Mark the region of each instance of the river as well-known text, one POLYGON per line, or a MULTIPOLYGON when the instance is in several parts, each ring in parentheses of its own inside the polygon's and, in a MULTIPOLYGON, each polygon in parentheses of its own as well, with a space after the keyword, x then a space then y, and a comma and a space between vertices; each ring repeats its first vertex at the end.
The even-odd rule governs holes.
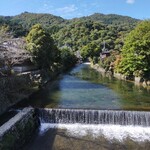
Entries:
POLYGON ((91 109, 121 109, 126 110, 124 109, 131 110, 150 110, 150 90, 145 89, 142 87, 134 85, 134 83, 119 80, 112 77, 101 74, 95 70, 90 67, 90 65, 85 63, 77 66, 69 72, 65 74, 60 76, 54 81, 49 83, 46 88, 33 95, 29 100, 25 102, 24 106, 30 106, 44 108, 79 108, 84 109, 82 108, 91 109))
POLYGON ((112 77, 102 74, 91 68, 89 64, 82 64, 77 66, 69 72, 60 76, 54 81, 47 84, 46 88, 41 90, 24 103, 21 107, 29 106, 36 107, 41 109, 41 125, 31 142, 26 145, 22 150, 112 150, 116 149, 127 150, 141 149, 148 150, 150 146, 150 129, 149 125, 150 121, 149 116, 149 112, 144 112, 143 110, 150 110, 150 91, 141 87, 134 85, 134 83, 118 80, 112 77), (141 111, 127 111, 125 110, 139 110, 141 111), (144 125, 148 123, 148 127, 144 125))

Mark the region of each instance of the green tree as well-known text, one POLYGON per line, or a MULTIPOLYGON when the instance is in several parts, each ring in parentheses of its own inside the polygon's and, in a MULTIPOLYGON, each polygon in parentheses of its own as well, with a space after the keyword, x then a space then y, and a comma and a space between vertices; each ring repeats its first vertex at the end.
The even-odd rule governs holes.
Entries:
POLYGON ((126 75, 130 76, 134 75, 137 76, 141 76, 145 77, 149 76, 150 72, 150 21, 148 20, 142 22, 132 31, 130 33, 127 37, 125 41, 125 43, 122 50, 122 58, 120 63, 118 64, 117 69, 120 72, 126 75))
POLYGON ((100 45, 99 45, 94 42, 92 42, 82 48, 81 50, 81 54, 84 60, 85 59, 89 57, 93 59, 93 57, 98 56, 99 56, 101 49, 100 50, 100 45))
POLYGON ((0 25, 0 44, 1 44, 6 40, 10 38, 11 38, 12 35, 11 34, 9 31, 9 26, 5 25, 0 25))
POLYGON ((64 69, 66 70, 73 66, 77 61, 77 59, 73 52, 71 50, 70 52, 70 48, 69 50, 66 46, 66 48, 61 49, 61 56, 60 54, 61 58, 61 64, 62 64, 64 69))
POLYGON ((54 42, 50 35, 44 30, 40 24, 35 24, 37 25, 34 25, 29 33, 26 38, 27 44, 27 50, 29 50, 33 55, 33 62, 35 62, 39 67, 44 68, 50 68, 53 64, 53 63, 57 61, 59 54, 59 52, 57 48, 54 44, 54 42))

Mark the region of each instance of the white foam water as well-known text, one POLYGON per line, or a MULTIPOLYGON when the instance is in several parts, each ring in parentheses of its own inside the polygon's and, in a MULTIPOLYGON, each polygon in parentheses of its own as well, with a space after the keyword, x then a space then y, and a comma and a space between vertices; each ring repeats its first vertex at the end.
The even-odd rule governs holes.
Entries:
POLYGON ((101 124, 97 125, 93 125, 77 124, 58 124, 42 123, 40 129, 40 134, 43 134, 51 128, 60 129, 65 129, 65 130, 68 135, 78 137, 82 137, 88 135, 92 136, 93 138, 97 138, 101 136, 102 136, 110 140, 115 140, 122 141, 128 138, 132 139, 134 141, 150 141, 150 127, 132 126, 111 125, 105 125, 101 124))
POLYGON ((92 63, 88 62, 84 62, 83 64, 90 65, 92 63))
POLYGON ((75 109, 40 109, 39 113, 39 117, 40 117, 42 123, 52 123, 65 124, 63 123, 72 124, 76 123, 85 124, 93 124, 120 125, 129 125, 150 127, 150 112, 138 111, 127 111, 119 110, 121 111, 111 110, 93 110, 75 109))

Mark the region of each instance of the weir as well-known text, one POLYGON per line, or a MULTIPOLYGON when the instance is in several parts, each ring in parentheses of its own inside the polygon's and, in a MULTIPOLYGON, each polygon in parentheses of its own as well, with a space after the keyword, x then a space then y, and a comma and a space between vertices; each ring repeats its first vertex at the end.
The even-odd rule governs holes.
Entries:
POLYGON ((150 112, 138 111, 133 111, 115 110, 94 110, 76 109, 38 109, 38 112, 41 123, 56 123, 65 124, 69 123, 71 124, 75 123, 88 124, 103 124, 122 125, 127 125, 142 126, 146 127, 150 126, 150 112))

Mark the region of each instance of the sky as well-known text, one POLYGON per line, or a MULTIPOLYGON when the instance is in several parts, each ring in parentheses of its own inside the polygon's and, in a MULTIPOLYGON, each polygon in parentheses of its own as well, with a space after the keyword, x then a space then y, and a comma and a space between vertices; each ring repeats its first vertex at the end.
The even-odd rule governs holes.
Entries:
POLYGON ((7 16, 12 16, 17 15, 23 12, 42 13, 49 13, 58 16, 60 16, 66 19, 76 18, 77 17, 88 16, 95 13, 112 14, 117 14, 121 15, 128 16, 139 19, 150 19, 150 0, 0 0, 0 15, 7 16))

